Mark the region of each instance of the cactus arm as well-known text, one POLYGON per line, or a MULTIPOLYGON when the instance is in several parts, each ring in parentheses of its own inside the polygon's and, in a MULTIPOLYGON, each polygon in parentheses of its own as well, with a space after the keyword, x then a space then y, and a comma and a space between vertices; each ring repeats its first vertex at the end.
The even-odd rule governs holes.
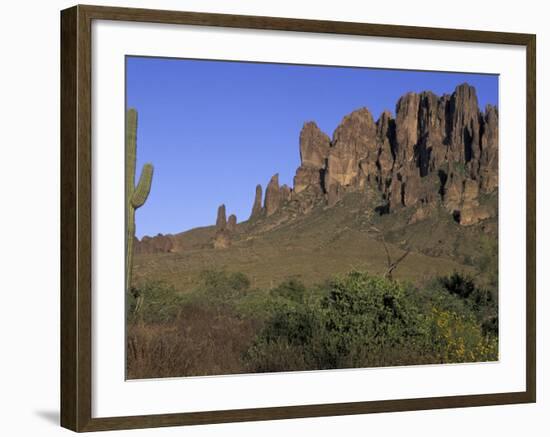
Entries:
POLYGON ((136 209, 142 206, 145 202, 149 194, 151 186, 153 174, 153 166, 148 163, 143 166, 140 178, 137 186, 136 186, 130 201, 133 207, 136 209))
POLYGON ((128 109, 126 117, 126 127, 125 150, 126 155, 125 158, 125 177, 126 197, 127 201, 130 199, 134 190, 135 178, 136 157, 137 131, 137 111, 134 109, 128 109))
POLYGON ((131 282, 133 266, 133 256, 135 233, 135 210, 144 204, 150 192, 153 174, 153 166, 150 164, 144 164, 137 188, 135 184, 136 158, 137 152, 137 111, 134 109, 128 109, 126 116, 125 157, 125 166, 126 232, 126 286, 128 291, 131 286, 131 282))

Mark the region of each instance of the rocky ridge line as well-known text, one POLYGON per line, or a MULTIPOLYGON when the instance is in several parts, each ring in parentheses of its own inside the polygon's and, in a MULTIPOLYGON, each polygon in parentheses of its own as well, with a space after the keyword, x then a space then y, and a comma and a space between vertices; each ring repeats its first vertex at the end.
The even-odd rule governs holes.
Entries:
MULTIPOLYGON (((488 104, 483 112, 479 108, 475 88, 465 83, 458 86, 452 94, 436 95, 430 91, 407 93, 398 100, 395 109, 395 117, 386 109, 376 121, 366 107, 357 109, 344 117, 330 138, 312 121, 305 122, 299 136, 300 165, 296 170, 293 187, 279 184, 278 173, 272 176, 266 188, 262 206, 262 186, 257 184, 249 223, 276 215, 285 205, 293 204, 302 215, 321 205, 331 207, 339 202, 347 192, 366 192, 378 199, 377 213, 384 214, 403 208, 412 208, 411 223, 427 218, 435 206, 442 205, 460 225, 469 226, 494 216, 497 213, 480 204, 480 196, 498 191, 498 109, 488 104)), ((233 215, 225 219, 225 205, 221 205, 218 210, 213 247, 220 248, 230 247, 232 237, 237 231, 237 218, 233 215)), ((163 238, 153 245, 148 239, 145 245, 159 251, 165 246, 171 250, 165 236, 158 236, 163 238)), ((144 245, 145 237, 136 247, 144 245)))
POLYGON ((438 96, 429 91, 405 94, 397 101, 394 118, 389 111, 384 111, 376 122, 368 108, 360 108, 345 116, 330 138, 312 121, 306 122, 301 130, 299 143, 301 164, 296 171, 293 188, 278 185, 278 175, 274 175, 268 185, 262 212, 256 198, 251 218, 274 214, 286 202, 297 202, 302 212, 306 212, 320 202, 333 207, 347 192, 370 191, 379 196, 378 213, 388 213, 406 207, 416 208, 411 220, 420 220, 427 217, 430 208, 440 201, 458 223, 465 226, 475 224, 496 214, 480 205, 479 196, 484 193, 491 193, 498 189, 498 112, 495 106, 487 105, 484 112, 480 111, 475 88, 465 83, 458 86, 451 95, 438 96))

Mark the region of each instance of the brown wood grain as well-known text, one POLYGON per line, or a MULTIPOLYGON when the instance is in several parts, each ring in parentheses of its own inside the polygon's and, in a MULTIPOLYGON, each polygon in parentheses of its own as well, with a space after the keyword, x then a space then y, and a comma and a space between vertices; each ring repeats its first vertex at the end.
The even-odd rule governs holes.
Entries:
POLYGON ((536 402, 536 241, 536 159, 535 155, 536 135, 536 74, 536 35, 496 32, 342 22, 266 17, 89 6, 76 6, 61 12, 61 425, 76 432, 89 431, 263 420, 358 414, 536 402), (526 206, 527 222, 527 348, 526 391, 522 392, 345 403, 293 406, 122 417, 91 418, 92 396, 92 286, 92 230, 91 207, 92 191, 91 118, 91 22, 95 19, 289 31, 479 43, 506 44, 525 46, 527 51, 527 202, 526 206))
POLYGON ((77 193, 76 180, 76 132, 77 118, 76 103, 77 99, 76 90, 76 44, 77 40, 76 23, 76 8, 72 8, 63 12, 61 19, 61 64, 60 68, 61 80, 61 112, 60 116, 61 124, 61 204, 61 240, 60 244, 61 266, 61 339, 60 345, 61 361, 61 370, 60 379, 61 383, 60 418, 62 426, 72 429, 77 429, 76 415, 77 409, 77 384, 78 386, 76 327, 77 290, 76 283, 77 268, 76 263, 77 250, 76 245, 76 197, 77 193))

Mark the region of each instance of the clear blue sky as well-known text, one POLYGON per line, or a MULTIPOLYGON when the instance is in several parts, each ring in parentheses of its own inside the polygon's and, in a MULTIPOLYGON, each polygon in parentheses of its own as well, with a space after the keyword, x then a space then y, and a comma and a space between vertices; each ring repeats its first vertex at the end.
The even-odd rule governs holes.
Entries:
POLYGON ((351 111, 364 106, 369 108, 376 119, 385 108, 394 113, 397 99, 406 92, 430 90, 437 94, 451 93, 458 84, 466 82, 476 87, 480 107, 484 108, 487 103, 498 104, 498 76, 489 75, 336 67, 327 67, 155 58, 127 57, 126 79, 127 105, 138 110, 138 172, 143 163, 152 162, 155 168, 152 187, 147 203, 136 212, 137 236, 174 233, 215 223, 217 206, 225 202, 227 214, 236 213, 239 222, 248 218, 252 206, 256 184, 261 183, 264 189, 272 174, 279 173, 281 182, 291 186, 295 170, 299 164, 299 133, 304 121, 314 120, 329 137, 343 117, 351 111))

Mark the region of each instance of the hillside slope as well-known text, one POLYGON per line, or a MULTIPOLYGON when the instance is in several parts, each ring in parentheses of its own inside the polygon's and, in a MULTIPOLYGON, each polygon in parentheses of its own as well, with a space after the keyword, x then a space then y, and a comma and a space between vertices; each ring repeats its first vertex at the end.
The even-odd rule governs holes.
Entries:
MULTIPOLYGON (((410 253, 394 272, 394 277, 419 282, 437 275, 447 274, 455 270, 476 273, 484 256, 488 257, 486 243, 494 240, 496 231, 496 218, 479 225, 465 228, 456 223, 443 209, 434 211, 427 219, 409 225, 413 211, 404 209, 398 213, 382 215, 375 214, 367 197, 357 193, 350 193, 332 208, 320 206, 303 216, 294 217, 291 212, 284 209, 275 215, 258 220, 244 222, 238 225, 229 247, 217 250, 213 245, 216 232, 215 226, 195 229, 173 236, 176 248, 168 253, 137 253, 135 260, 134 281, 138 283, 145 280, 162 280, 173 285, 181 292, 192 290, 201 272, 208 269, 220 269, 243 272, 249 277, 254 287, 269 288, 290 277, 297 277, 307 284, 319 283, 336 273, 342 273, 354 268, 362 268, 374 273, 383 274, 388 266, 382 235, 393 259, 397 258, 410 248, 410 253)), ((494 203, 497 198, 490 198, 487 203, 494 203)))
POLYGON ((216 226, 199 228, 175 235, 148 237, 136 242, 135 282, 158 278, 170 282, 183 291, 192 288, 200 272, 206 269, 224 269, 246 273, 256 287, 269 287, 288 277, 296 276, 309 285, 357 266, 381 275, 388 269, 388 256, 393 261, 408 253, 395 272, 394 277, 418 281, 460 269, 482 275, 491 267, 493 277, 480 277, 482 281, 495 281, 498 234, 498 109, 490 105, 480 111, 475 88, 461 83, 451 95, 437 96, 429 91, 405 94, 396 102, 395 117, 387 110, 375 121, 368 108, 360 108, 346 115, 330 137, 313 122, 305 122, 299 138, 301 164, 296 170, 293 186, 279 185, 278 174, 273 175, 266 187, 262 205, 262 185, 257 185, 250 218, 240 224, 233 213, 226 219, 226 205, 219 205, 216 226))

